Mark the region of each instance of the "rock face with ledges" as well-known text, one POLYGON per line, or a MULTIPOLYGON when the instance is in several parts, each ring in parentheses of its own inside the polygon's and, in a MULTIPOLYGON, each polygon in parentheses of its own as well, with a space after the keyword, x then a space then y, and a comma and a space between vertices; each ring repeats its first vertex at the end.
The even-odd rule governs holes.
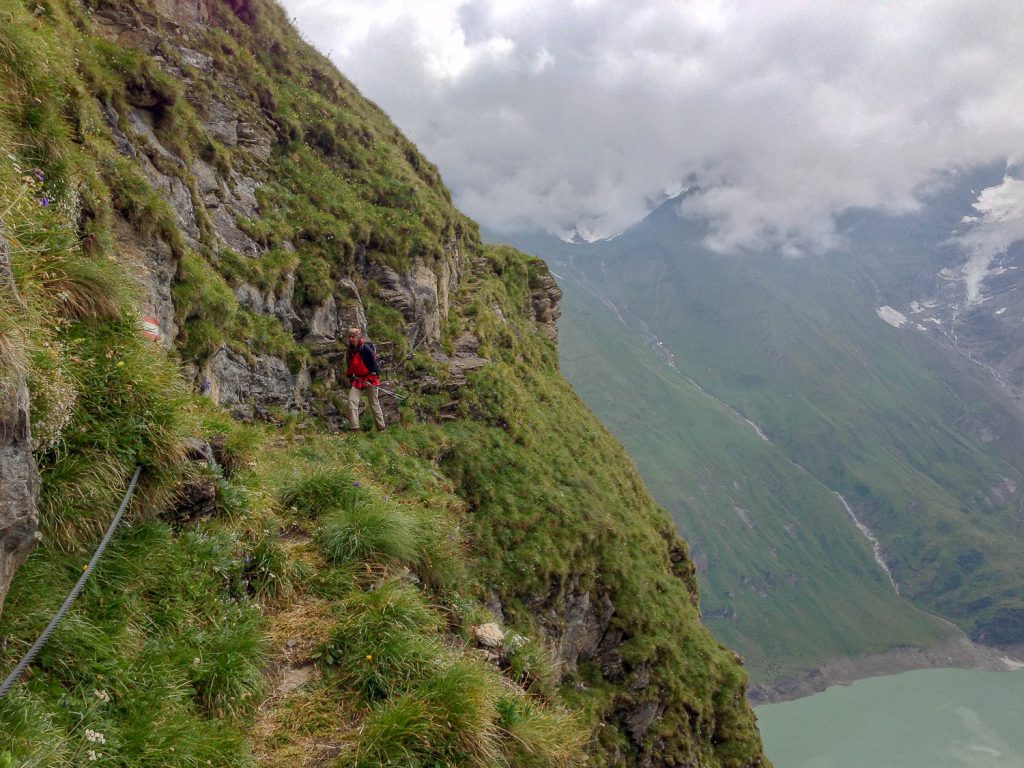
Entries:
MULTIPOLYGON (((0 359, 0 454, 0 612, 12 577, 37 544, 39 477, 32 452, 28 388, 23 374, 3 370, 4 361, 0 359)), ((6 240, 0 235, 0 292, 17 293, 10 272, 9 246, 6 240)))
POLYGON ((531 301, 535 319, 544 334, 553 340, 557 340, 558 335, 557 322, 562 313, 559 304, 562 298, 562 292, 551 273, 547 269, 537 274, 531 282, 531 301))
MULTIPOLYGON (((200 157, 184 159, 162 139, 158 128, 164 95, 144 90, 132 94, 127 109, 106 105, 105 117, 122 155, 136 162, 149 185, 170 206, 187 249, 206 253, 214 264, 228 251, 255 263, 266 258, 272 247, 246 226, 268 212, 260 203, 260 187, 274 182, 272 153, 277 126, 243 97, 239 85, 230 81, 218 82, 216 93, 201 85, 216 68, 210 56, 186 45, 189 31, 211 23, 218 9, 206 0, 160 0, 154 6, 155 16, 128 13, 105 5, 97 14, 97 28, 105 37, 141 50, 183 86, 184 98, 198 108, 207 137, 232 151, 233 165, 229 168, 200 157), (170 41, 160 31, 166 23, 184 33, 170 41)), ((333 275, 329 284, 318 286, 328 294, 314 299, 296 290, 296 272, 285 273, 274 286, 257 286, 236 275, 228 281, 239 305, 256 314, 276 318, 297 342, 318 351, 325 345, 344 344, 347 327, 368 328, 364 298, 368 293, 401 312, 409 347, 438 353, 453 298, 461 286, 468 259, 461 242, 451 238, 435 255, 415 255, 398 269, 367 258, 367 244, 357 242, 354 263, 348 275, 333 275)), ((259 350, 244 355, 226 345, 192 367, 196 386, 243 417, 265 413, 268 408, 328 411, 333 407, 311 391, 316 374, 328 366, 313 366, 312 374, 296 373, 292 362, 259 350)), ((182 329, 171 296, 180 266, 179 255, 158 237, 144 240, 125 223, 118 222, 118 238, 126 243, 121 256, 144 285, 143 311, 161 326, 163 343, 171 347, 182 329)), ((533 299, 538 325, 553 339, 560 292, 549 274, 533 299)), ((452 367, 453 386, 464 386, 466 373, 488 362, 474 354, 458 353, 452 367)), ((253 12, 248 2, 229 4, 241 17, 253 12)), ((294 253, 295 245, 285 240, 276 247, 294 253)), ((336 375, 328 371, 326 384, 332 385, 336 375)))

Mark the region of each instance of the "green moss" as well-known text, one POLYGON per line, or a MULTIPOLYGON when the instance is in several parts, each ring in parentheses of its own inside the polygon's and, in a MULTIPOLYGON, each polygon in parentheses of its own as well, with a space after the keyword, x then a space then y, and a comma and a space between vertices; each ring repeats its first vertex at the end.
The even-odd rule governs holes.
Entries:
POLYGON ((175 256, 181 258, 185 251, 184 241, 177 224, 176 215, 171 207, 146 181, 130 160, 121 156, 108 144, 90 141, 90 147, 95 151, 101 176, 111 193, 113 207, 125 217, 143 237, 157 237, 170 245, 175 256))
POLYGON ((203 361, 226 343, 234 326, 236 315, 239 310, 237 300, 224 278, 201 257, 193 252, 188 252, 182 258, 179 268, 179 278, 173 289, 176 321, 181 329, 180 340, 183 354, 188 360, 203 361))

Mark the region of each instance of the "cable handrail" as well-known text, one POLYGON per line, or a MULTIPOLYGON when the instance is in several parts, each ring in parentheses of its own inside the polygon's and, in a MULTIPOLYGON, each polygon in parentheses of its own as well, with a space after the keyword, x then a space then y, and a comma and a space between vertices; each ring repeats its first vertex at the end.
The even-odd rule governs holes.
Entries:
POLYGON ((46 643, 81 592, 120 523, 134 491, 141 472, 141 467, 136 467, 125 495, 117 512, 89 563, 85 567, 75 586, 43 632, 10 674, 0 685, 0 698, 1 700, 18 681, 46 643))

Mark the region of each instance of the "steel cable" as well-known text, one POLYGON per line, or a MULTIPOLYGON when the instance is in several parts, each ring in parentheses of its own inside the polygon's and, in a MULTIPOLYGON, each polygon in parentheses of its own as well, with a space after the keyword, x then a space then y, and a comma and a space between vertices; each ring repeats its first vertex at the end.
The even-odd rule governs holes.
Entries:
POLYGON ((133 493, 141 472, 141 467, 137 467, 132 477, 126 493, 116 514, 92 558, 69 595, 40 636, 10 674, 0 686, 0 698, 4 697, 17 682, 56 629, 61 620, 78 597, 120 523, 133 493))

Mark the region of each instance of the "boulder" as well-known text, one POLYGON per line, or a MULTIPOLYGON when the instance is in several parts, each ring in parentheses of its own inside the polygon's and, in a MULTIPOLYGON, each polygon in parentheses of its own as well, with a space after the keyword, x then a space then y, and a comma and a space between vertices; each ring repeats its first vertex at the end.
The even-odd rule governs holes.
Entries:
POLYGON ((497 649, 502 647, 504 643, 504 634, 500 628, 496 623, 491 622, 480 625, 472 626, 472 633, 474 638, 478 645, 486 648, 497 649))

